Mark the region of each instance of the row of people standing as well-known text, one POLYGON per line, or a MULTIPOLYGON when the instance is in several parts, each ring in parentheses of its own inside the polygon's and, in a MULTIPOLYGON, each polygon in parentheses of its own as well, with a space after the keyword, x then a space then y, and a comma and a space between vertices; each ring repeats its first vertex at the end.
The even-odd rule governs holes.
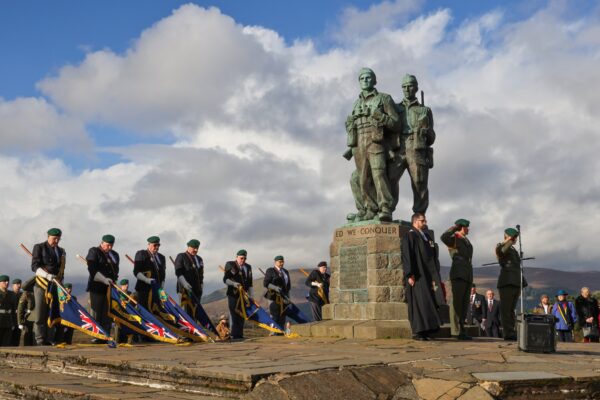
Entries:
MULTIPOLYGON (((414 213, 411 219, 412 228, 404 235, 402 242, 402 253, 408 312, 414 338, 418 340, 427 340, 442 326, 438 311, 440 306, 445 303, 440 274, 439 249, 427 225, 427 219, 423 213, 414 213)), ((451 334, 459 340, 471 340, 465 329, 465 323, 469 306, 469 295, 473 286, 473 268, 472 264, 473 246, 467 237, 471 221, 459 219, 441 235, 441 240, 448 248, 452 262, 450 277, 452 289, 452 302, 450 306, 451 334)), ((520 254, 514 247, 520 233, 515 228, 507 228, 504 232, 504 240, 496 245, 495 252, 501 269, 497 285, 502 300, 497 306, 500 312, 500 317, 504 340, 516 340, 516 326, 515 311, 521 288, 526 286, 526 282, 522 280, 520 254)))

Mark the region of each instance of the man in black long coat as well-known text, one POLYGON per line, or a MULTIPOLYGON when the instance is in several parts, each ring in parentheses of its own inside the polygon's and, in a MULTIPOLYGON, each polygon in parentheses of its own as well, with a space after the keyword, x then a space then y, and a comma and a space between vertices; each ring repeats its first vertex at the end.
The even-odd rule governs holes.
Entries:
POLYGON ((429 335, 437 331, 441 325, 441 321, 438 311, 439 305, 444 303, 441 287, 441 281, 439 271, 438 248, 427 228, 427 221, 424 215, 416 212, 411 219, 412 227, 404 236, 401 244, 405 284, 405 293, 408 305, 408 314, 414 338, 418 340, 430 340, 429 335))

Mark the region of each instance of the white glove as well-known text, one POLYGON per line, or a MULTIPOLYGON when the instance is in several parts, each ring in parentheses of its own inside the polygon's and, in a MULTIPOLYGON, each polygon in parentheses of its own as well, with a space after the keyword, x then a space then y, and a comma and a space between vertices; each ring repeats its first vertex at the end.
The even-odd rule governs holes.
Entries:
POLYGON ((253 287, 250 287, 248 291, 248 294, 250 298, 254 298, 254 292, 253 287))
POLYGON ((160 287, 163 288, 164 288, 164 285, 165 281, 163 281, 160 283, 160 287))
POLYGON ((94 281, 102 283, 108 286, 109 286, 113 283, 112 279, 105 277, 101 272, 97 272, 94 277, 94 281))
POLYGON ((311 285, 315 287, 320 287, 318 288, 322 287, 322 283, 316 282, 318 281, 315 281, 311 282, 311 285))
POLYGON ((47 280, 51 281, 55 276, 47 272, 41 268, 38 268, 35 273, 36 276, 43 278, 47 280))
POLYGON ((190 291, 192 290, 192 287, 183 276, 179 276, 178 278, 178 282, 185 290, 190 291))
POLYGON ((273 284, 268 284, 268 289, 270 289, 276 291, 277 293, 281 293, 281 288, 273 284))
POLYGON ((23 330, 24 326, 20 324, 19 326, 18 324, 18 329, 21 330, 23 330))
POLYGON ((232 286, 236 288, 240 287, 241 284, 230 279, 227 279, 225 282, 227 285, 232 286))
POLYGON ((154 280, 154 279, 149 278, 144 275, 143 273, 139 272, 138 273, 136 276, 137 279, 145 283, 150 285, 154 280))

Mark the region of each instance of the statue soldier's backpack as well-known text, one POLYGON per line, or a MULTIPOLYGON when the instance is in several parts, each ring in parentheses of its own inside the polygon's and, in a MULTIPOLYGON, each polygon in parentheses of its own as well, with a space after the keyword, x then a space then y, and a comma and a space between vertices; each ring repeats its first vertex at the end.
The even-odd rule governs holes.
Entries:
POLYGON ((555 317, 550 314, 521 314, 517 316, 517 334, 519 350, 527 352, 542 353, 552 353, 556 351, 555 317))

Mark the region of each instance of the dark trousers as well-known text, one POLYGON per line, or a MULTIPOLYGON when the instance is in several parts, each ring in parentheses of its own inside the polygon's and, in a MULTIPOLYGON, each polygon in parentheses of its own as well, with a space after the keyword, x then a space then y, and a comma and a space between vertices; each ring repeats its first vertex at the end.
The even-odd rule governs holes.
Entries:
POLYGON ((231 322, 230 324, 231 328, 231 338, 236 339, 243 338, 244 318, 239 315, 236 311, 236 305, 239 297, 228 296, 228 306, 230 314, 231 322))
POLYGON ((22 346, 34 346, 35 344, 35 339, 33 331, 33 322, 29 321, 28 321, 24 323, 23 328, 21 331, 20 341, 19 345, 22 346))
POLYGON ((93 318, 97 321, 107 334, 110 334, 110 330, 112 322, 111 318, 108 315, 108 309, 109 305, 106 292, 99 293, 95 292, 90 292, 90 307, 91 305, 90 313, 93 318))
POLYGON ((573 342, 573 338, 572 331, 568 330, 557 330, 556 333, 557 331, 558 340, 561 342, 573 342))
POLYGON ((149 302, 149 298, 150 292, 148 291, 137 291, 136 294, 136 298, 139 304, 141 305, 149 311, 151 311, 151 309, 148 303, 149 302))
POLYGON ((309 301, 314 321, 321 321, 322 319, 322 306, 319 302, 309 301))
POLYGON ((48 324, 47 322, 49 315, 49 309, 45 297, 45 289, 44 289, 36 284, 34 287, 34 292, 35 306, 33 310, 34 320, 34 330, 35 340, 38 345, 42 345, 44 342, 49 343, 54 337, 54 329, 48 328, 48 324))
POLYGON ((16 327, 15 327, 12 332, 11 346, 19 346, 19 343, 21 334, 21 330, 16 327))
POLYGON ((451 334, 454 335, 464 334, 465 330, 464 326, 468 307, 470 304, 469 299, 472 283, 459 279, 451 280, 452 295, 453 299, 450 309, 451 334))
POLYGON ((516 337, 516 328, 515 311, 520 293, 520 288, 516 286, 507 286, 500 288, 498 288, 500 296, 500 305, 501 323, 503 330, 503 338, 516 337))
POLYGON ((56 343, 61 343, 72 344, 72 341, 74 329, 72 328, 61 325, 56 326, 54 341, 56 343))
POLYGON ((485 328, 485 333, 487 337, 500 337, 500 333, 499 326, 495 324, 493 324, 488 327, 485 328))
POLYGON ((281 308, 277 302, 273 301, 271 301, 269 307, 270 315, 273 320, 283 329, 285 329, 286 315, 285 311, 281 312, 281 308))
POLYGON ((5 328, 0 328, 0 346, 4 347, 11 346, 12 344, 12 327, 7 327, 5 328))

